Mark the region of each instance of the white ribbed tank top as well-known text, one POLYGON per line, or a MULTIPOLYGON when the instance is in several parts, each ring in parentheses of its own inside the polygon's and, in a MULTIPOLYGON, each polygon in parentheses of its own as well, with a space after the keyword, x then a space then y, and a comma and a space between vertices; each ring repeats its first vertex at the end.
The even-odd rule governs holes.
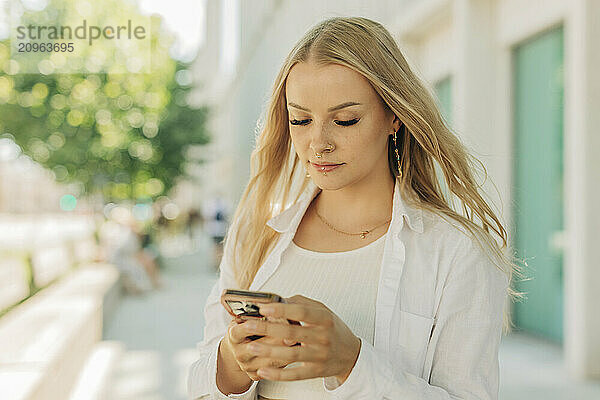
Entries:
MULTIPOLYGON (((380 269, 386 234, 371 243, 358 249, 343 252, 321 253, 301 248, 292 241, 283 253, 279 267, 258 290, 276 293, 284 297, 290 297, 299 294, 322 302, 344 321, 354 334, 374 344, 375 308, 380 269)), ((323 389, 323 377, 294 381, 273 381, 262 379, 257 385, 258 399, 315 400, 332 398, 323 389)), ((296 363, 292 363, 285 368, 295 367, 296 363)))

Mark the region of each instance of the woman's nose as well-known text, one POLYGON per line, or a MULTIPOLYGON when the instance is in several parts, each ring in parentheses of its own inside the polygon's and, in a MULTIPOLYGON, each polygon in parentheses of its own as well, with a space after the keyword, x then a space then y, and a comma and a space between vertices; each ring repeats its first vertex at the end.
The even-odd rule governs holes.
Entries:
POLYGON ((310 138, 311 136, 311 147, 317 151, 319 151, 327 146, 327 143, 331 141, 331 137, 330 139, 329 136, 328 130, 324 123, 317 126, 316 123, 314 128, 311 131, 310 138))

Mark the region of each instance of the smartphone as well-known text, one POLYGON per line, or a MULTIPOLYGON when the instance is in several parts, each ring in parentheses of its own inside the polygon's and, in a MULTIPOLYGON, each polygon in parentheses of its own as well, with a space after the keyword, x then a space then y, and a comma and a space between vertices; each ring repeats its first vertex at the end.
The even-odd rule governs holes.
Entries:
MULTIPOLYGON (((266 317, 259 313, 260 303, 267 303, 280 302, 285 303, 285 299, 276 294, 268 292, 250 291, 235 289, 224 289, 221 296, 221 302, 230 315, 244 319, 253 318, 262 319, 266 318, 270 322, 286 323, 298 325, 302 325, 297 321, 290 320, 285 318, 266 317)), ((254 335, 246 337, 252 341, 262 337, 262 335, 254 335)), ((293 346, 301 344, 297 343, 293 346)))

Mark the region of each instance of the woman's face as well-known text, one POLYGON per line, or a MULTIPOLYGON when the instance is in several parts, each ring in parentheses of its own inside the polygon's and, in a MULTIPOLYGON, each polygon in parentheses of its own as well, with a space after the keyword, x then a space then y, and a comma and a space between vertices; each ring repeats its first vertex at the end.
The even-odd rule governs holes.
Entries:
POLYGON ((317 186, 323 189, 334 190, 367 179, 391 176, 388 164, 387 151, 388 136, 400 127, 399 121, 383 103, 367 79, 360 74, 345 66, 334 64, 319 66, 311 62, 302 62, 294 65, 289 73, 286 84, 286 96, 291 138, 298 156, 317 186), (334 163, 343 165, 325 173, 310 163, 334 163), (335 149, 331 152, 323 151, 329 144, 335 145, 335 149), (322 153, 321 159, 316 157, 315 152, 322 153))

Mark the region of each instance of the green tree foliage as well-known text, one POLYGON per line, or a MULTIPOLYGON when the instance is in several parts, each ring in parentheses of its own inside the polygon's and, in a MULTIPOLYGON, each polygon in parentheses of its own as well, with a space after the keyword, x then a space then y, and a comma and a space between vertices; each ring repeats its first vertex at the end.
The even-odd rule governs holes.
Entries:
MULTIPOLYGON (((179 178, 185 177, 186 153, 190 145, 205 145, 209 140, 205 128, 206 108, 196 109, 189 106, 186 100, 190 88, 188 65, 171 58, 168 50, 172 40, 169 34, 162 29, 160 18, 153 16, 149 19, 152 26, 148 49, 140 49, 137 55, 131 46, 125 50, 107 50, 91 58, 98 63, 81 67, 79 73, 61 73, 61 54, 47 54, 48 59, 56 61, 53 69, 35 59, 40 73, 21 73, 32 65, 22 65, 29 60, 19 61, 11 60, 10 40, 0 41, 0 134, 9 134, 25 153, 37 162, 53 171, 59 182, 80 182, 85 195, 100 193, 106 201, 153 199, 168 192, 179 178), (152 71, 144 73, 131 73, 118 68, 133 57, 142 57, 151 54, 152 71), (88 72, 101 69, 103 56, 105 63, 112 63, 106 72, 88 72)), ((74 0, 53 0, 43 11, 29 11, 21 18, 25 21, 52 21, 75 26, 81 23, 81 16, 73 13, 77 8, 74 0)), ((88 14, 93 14, 99 22, 110 22, 110 16, 120 12, 129 15, 136 13, 135 4, 120 0, 107 0, 99 2, 85 2, 88 14)), ((98 41, 85 50, 89 52, 102 51, 103 41, 98 41)))

